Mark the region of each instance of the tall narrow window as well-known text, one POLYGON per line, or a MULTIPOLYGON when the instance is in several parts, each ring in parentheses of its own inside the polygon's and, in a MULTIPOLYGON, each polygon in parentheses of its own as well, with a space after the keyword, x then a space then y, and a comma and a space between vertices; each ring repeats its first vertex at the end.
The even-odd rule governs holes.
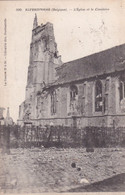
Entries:
POLYGON ((74 85, 73 84, 70 88, 70 111, 73 112, 77 111, 77 104, 78 94, 78 90, 76 86, 74 85))
POLYGON ((78 90, 76 86, 74 85, 70 87, 70 100, 72 101, 76 100, 76 98, 78 94, 78 90))
POLYGON ((37 95, 37 107, 36 105, 37 113, 37 118, 41 117, 40 116, 41 108, 41 97, 37 95))
POLYGON ((102 111, 102 84, 100 80, 98 80, 97 82, 96 80, 95 87, 95 111, 98 112, 102 111))
POLYGON ((120 81, 119 89, 120 97, 120 101, 125 98, 125 81, 121 80, 120 81))
POLYGON ((51 113, 52 115, 56 114, 56 101, 57 103, 56 98, 57 100, 56 95, 56 91, 55 90, 51 92, 51 113))

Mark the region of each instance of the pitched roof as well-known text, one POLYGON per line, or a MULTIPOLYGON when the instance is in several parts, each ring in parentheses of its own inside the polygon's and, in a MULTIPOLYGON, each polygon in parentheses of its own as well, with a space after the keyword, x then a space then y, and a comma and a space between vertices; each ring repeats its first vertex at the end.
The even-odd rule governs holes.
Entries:
POLYGON ((56 69, 57 71, 57 76, 58 78, 55 84, 59 84, 68 83, 73 81, 77 81, 83 79, 85 79, 105 74, 113 73, 113 72, 125 70, 125 44, 122 44, 122 45, 111 48, 98 53, 93 54, 86 57, 81 58, 76 60, 65 63, 61 66, 56 69))

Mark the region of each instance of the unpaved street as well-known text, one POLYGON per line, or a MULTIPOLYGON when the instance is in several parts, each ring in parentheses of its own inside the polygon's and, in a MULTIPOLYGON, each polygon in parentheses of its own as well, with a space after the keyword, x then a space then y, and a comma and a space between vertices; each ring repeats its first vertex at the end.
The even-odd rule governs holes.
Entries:
POLYGON ((125 173, 125 149, 119 148, 95 149, 95 151, 91 153, 87 153, 84 148, 69 148, 65 149, 59 148, 51 148, 47 149, 43 147, 44 148, 38 148, 24 149, 20 148, 16 149, 11 149, 9 154, 0 154, 0 191, 3 192, 31 192, 64 192, 70 190, 70 189, 88 185, 98 181, 101 181, 121 173, 125 173))

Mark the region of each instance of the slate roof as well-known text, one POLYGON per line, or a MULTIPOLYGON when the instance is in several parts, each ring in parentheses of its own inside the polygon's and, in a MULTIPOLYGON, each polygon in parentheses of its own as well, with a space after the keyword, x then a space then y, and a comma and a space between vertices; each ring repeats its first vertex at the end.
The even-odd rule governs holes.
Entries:
POLYGON ((105 74, 109 74, 114 72, 119 71, 125 70, 125 44, 123 44, 118 46, 117 46, 88 56, 65 63, 56 69, 57 71, 57 78, 58 78, 55 84, 62 84, 89 78, 105 74))

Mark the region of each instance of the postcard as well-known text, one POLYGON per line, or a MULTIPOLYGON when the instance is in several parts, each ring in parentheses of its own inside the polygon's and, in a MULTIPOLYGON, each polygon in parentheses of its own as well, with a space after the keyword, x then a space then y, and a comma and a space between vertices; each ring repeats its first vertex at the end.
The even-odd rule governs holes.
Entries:
POLYGON ((115 194, 125 192, 125 112, 125 5, 125 1, 99 0, 68 1, 44 0, 30 1, 0 1, 0 52, 1 56, 0 61, 0 189, 1 193, 85 193, 102 193, 115 194))

